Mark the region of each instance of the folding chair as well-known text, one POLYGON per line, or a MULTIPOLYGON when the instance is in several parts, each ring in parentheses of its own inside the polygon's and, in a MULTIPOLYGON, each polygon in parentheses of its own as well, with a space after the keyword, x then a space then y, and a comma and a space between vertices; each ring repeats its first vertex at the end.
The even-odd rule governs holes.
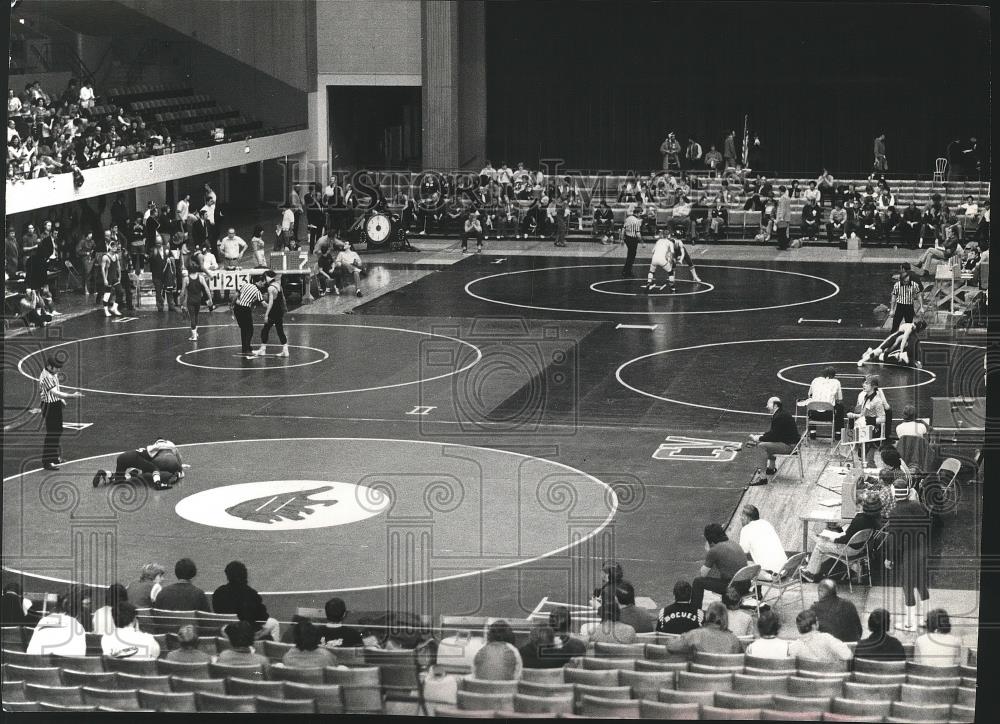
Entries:
POLYGON ((932 181, 943 183, 945 179, 945 175, 948 167, 948 162, 947 158, 941 157, 935 158, 934 170, 932 176, 932 181))
POLYGON ((836 440, 835 408, 833 404, 818 400, 808 400, 806 405, 805 416, 805 420, 807 431, 817 425, 828 425, 830 429, 830 442, 832 446, 836 440), (814 420, 813 415, 816 413, 829 414, 830 420, 814 420))
POLYGON ((778 596, 769 604, 775 609, 786 591, 797 586, 800 591, 800 604, 804 609, 804 599, 803 580, 801 574, 801 570, 809 555, 807 552, 800 552, 788 558, 780 571, 776 572, 769 581, 764 581, 760 584, 767 587, 762 590, 761 598, 765 601, 768 594, 772 591, 778 591, 778 596))
MULTIPOLYGON (((869 542, 876 531, 869 529, 857 532, 853 535, 840 553, 834 556, 824 555, 824 559, 830 557, 835 558, 831 571, 839 564, 843 564, 846 570, 850 591, 853 592, 853 588, 851 572, 851 563, 867 564, 869 580, 869 586, 872 585, 872 576, 869 549, 869 542)), ((859 583, 863 581, 864 569, 859 568, 859 583)))

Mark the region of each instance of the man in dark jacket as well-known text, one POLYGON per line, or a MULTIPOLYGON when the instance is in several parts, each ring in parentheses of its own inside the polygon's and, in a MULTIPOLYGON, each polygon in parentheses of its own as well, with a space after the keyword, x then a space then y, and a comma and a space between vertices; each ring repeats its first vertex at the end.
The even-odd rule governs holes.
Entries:
POLYGON ((180 611, 198 610, 211 612, 212 608, 207 596, 203 590, 194 585, 191 581, 197 574, 196 564, 190 559, 182 557, 175 565, 175 574, 177 582, 163 588, 157 596, 155 602, 156 607, 160 609, 180 611))
POLYGON ((767 401, 767 409, 772 415, 770 428, 766 433, 750 436, 751 441, 758 446, 760 458, 765 468, 762 473, 760 466, 756 471, 750 485, 766 485, 769 481, 769 476, 776 474, 775 456, 779 454, 786 455, 791 453, 800 438, 796 422, 791 414, 784 410, 780 398, 773 396, 767 401))
POLYGON ((691 603, 693 592, 691 584, 684 580, 680 580, 675 583, 673 591, 674 602, 662 609, 657 621, 656 631, 664 633, 679 634, 698 628, 702 625, 704 614, 702 610, 691 603))
POLYGON ((824 579, 816 586, 819 598, 811 607, 817 616, 819 632, 828 633, 844 642, 858 641, 862 633, 862 627, 856 607, 849 601, 838 597, 836 583, 830 579, 824 579))
POLYGON ((176 287, 176 281, 170 278, 172 269, 169 264, 171 259, 169 251, 165 248, 162 236, 157 234, 156 241, 148 261, 155 293, 156 304, 158 311, 163 311, 165 301, 172 309, 174 306, 172 296, 168 298, 167 293, 176 287))

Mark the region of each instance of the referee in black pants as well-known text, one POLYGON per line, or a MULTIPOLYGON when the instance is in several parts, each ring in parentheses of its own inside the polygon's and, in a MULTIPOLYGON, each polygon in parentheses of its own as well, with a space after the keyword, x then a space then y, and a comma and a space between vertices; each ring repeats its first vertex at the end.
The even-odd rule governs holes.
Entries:
POLYGON ((918 282, 912 279, 908 272, 904 271, 899 274, 899 279, 894 285, 891 292, 890 313, 893 317, 892 332, 897 332, 902 322, 912 323, 915 318, 915 302, 919 302, 921 306, 921 314, 923 313, 922 304, 921 287, 918 282))
POLYGON ((246 359, 254 359, 257 355, 252 351, 253 325, 253 308, 257 305, 262 303, 264 299, 262 292, 268 282, 262 274, 254 281, 245 283, 238 291, 236 300, 233 306, 234 317, 240 328, 242 356, 246 359))
POLYGON ((625 264, 622 273, 622 278, 629 278, 633 277, 633 264, 635 260, 639 243, 642 241, 641 234, 642 223, 640 216, 642 208, 637 205, 627 216, 624 222, 622 233, 622 239, 627 248, 627 252, 625 264))
POLYGON ((41 410, 45 425, 46 432, 43 446, 42 461, 44 468, 50 470, 58 470, 61 459, 60 439, 63 431, 63 410, 66 399, 83 397, 81 392, 67 393, 61 391, 58 370, 64 365, 64 359, 55 355, 48 355, 45 361, 45 366, 39 377, 39 385, 41 400, 41 410))

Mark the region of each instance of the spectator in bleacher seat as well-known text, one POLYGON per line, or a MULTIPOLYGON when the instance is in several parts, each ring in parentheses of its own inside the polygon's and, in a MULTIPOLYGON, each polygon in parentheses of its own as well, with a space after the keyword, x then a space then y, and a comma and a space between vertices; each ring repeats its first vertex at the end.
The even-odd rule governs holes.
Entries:
POLYGON ((820 232, 821 224, 821 215, 820 208, 817 204, 815 199, 810 196, 806 201, 801 213, 801 231, 802 237, 811 240, 816 240, 820 232))
POLYGON ((649 633, 655 630, 657 619, 651 612, 637 606, 634 588, 629 581, 621 581, 615 591, 616 600, 620 607, 620 622, 632 626, 636 633, 649 633))
POLYGON ((35 627, 26 649, 26 653, 36 655, 84 656, 86 652, 86 639, 84 627, 78 618, 78 601, 71 594, 60 594, 50 609, 48 614, 39 620, 35 627))
POLYGON ((514 646, 515 638, 514 633, 510 625, 506 621, 500 620, 491 624, 487 631, 487 642, 475 655, 473 663, 473 678, 484 680, 516 680, 520 678, 523 665, 519 650, 514 646))
POLYGON ((572 658, 584 655, 587 650, 583 635, 575 635, 572 630, 572 617, 569 609, 565 606, 558 606, 553 608, 549 615, 549 625, 553 628, 555 635, 551 651, 548 652, 547 658, 563 661, 561 665, 569 662, 572 658))
POLYGON ((286 652, 281 661, 282 665, 288 668, 320 668, 337 665, 336 655, 327 648, 321 645, 322 639, 322 629, 305 618, 296 622, 293 627, 293 640, 295 647, 286 652))
POLYGON ((735 141, 735 131, 731 130, 724 139, 724 151, 723 149, 724 164, 726 169, 735 168, 738 166, 737 159, 737 155, 735 141))
MULTIPOLYGON (((746 553, 738 542, 729 540, 722 526, 715 522, 706 526, 704 531, 706 555, 698 576, 692 581, 692 590, 691 605, 696 609, 701 609, 706 589, 720 594, 725 591, 734 575, 748 563, 746 553)), ((737 592, 744 593, 750 588, 747 581, 737 592)))
POLYGON ((761 580, 770 580, 772 575, 781 570, 788 558, 778 535, 771 523, 760 518, 760 513, 757 507, 747 503, 741 510, 741 526, 739 542, 741 548, 745 551, 747 560, 761 566, 761 570, 757 577, 761 580))
POLYGON ((178 648, 167 653, 165 659, 170 662, 189 663, 208 663, 212 660, 212 656, 206 652, 201 650, 198 645, 199 638, 196 627, 187 623, 179 628, 177 634, 178 648))
POLYGON ((721 195, 715 198, 714 206, 709 210, 708 233, 712 240, 718 241, 725 233, 728 222, 728 211, 721 195))
MULTIPOLYGON (((22 103, 15 93, 14 89, 8 89, 8 102, 7 100, 8 118, 20 114, 22 109, 22 103)), ((13 127, 13 122, 11 119, 8 123, 8 128, 13 127)))
POLYGON ((335 274, 335 264, 336 260, 331 243, 319 243, 319 251, 317 255, 317 282, 319 287, 320 295, 324 295, 331 291, 336 294, 340 293, 336 285, 335 274))
POLYGON ((589 624, 581 628, 581 633, 586 633, 589 643, 595 642, 627 644, 636 642, 636 631, 632 626, 621 621, 621 608, 615 599, 603 600, 597 611, 599 618, 599 622, 589 624))
POLYGON ((512 187, 514 174, 511 168, 507 164, 504 160, 497 171, 497 179, 500 189, 501 198, 506 201, 513 200, 513 191, 512 187))
POLYGON ((919 239, 921 235, 921 212, 917 207, 915 202, 912 200, 904 210, 900 222, 896 225, 900 233, 900 237, 903 244, 912 248, 916 248, 919 239))
POLYGON ((142 567, 139 579, 129 584, 126 589, 127 599, 138 608, 150 608, 154 606, 156 598, 162 587, 161 583, 165 574, 165 570, 163 566, 157 563, 149 563, 142 567))
POLYGON ((602 198, 597 208, 594 209, 592 223, 592 231, 595 239, 599 238, 603 245, 610 245, 612 241, 614 222, 614 214, 612 210, 608 205, 606 199, 602 198))
POLYGON ((681 634, 701 626, 704 618, 704 613, 701 608, 696 606, 691 602, 693 593, 692 585, 684 580, 680 580, 675 583, 673 590, 674 602, 660 610, 656 625, 656 631, 662 633, 681 634))
POLYGON ((32 603, 29 599, 23 596, 20 585, 15 581, 8 581, 3 588, 3 594, 0 598, 0 626, 34 625, 38 621, 38 617, 30 615, 32 603))
POLYGON ((175 565, 174 571, 177 582, 163 587, 156 598, 155 604, 157 608, 169 610, 199 610, 208 612, 212 611, 211 605, 205 592, 193 584, 192 580, 197 574, 197 568, 194 562, 188 558, 181 558, 175 565))
POLYGON ((153 635, 140 631, 136 622, 136 607, 127 601, 121 601, 112 607, 111 613, 114 629, 102 635, 101 640, 102 653, 106 656, 115 658, 158 659, 161 652, 159 644, 153 635))
POLYGON ((262 674, 266 673, 270 665, 268 658, 256 652, 253 646, 254 634, 251 624, 245 621, 238 621, 227 625, 223 629, 224 634, 230 642, 231 648, 227 649, 214 658, 216 663, 233 666, 259 666, 262 674))
POLYGON ((304 214, 304 210, 300 184, 294 184, 291 189, 289 194, 288 205, 292 209, 294 216, 293 237, 297 242, 301 239, 300 232, 301 222, 304 214))
POLYGON ((237 614, 247 604, 257 604, 262 602, 260 594, 248 584, 248 571, 245 565, 240 561, 231 561, 226 566, 224 571, 227 582, 216 589, 212 596, 213 612, 220 613, 237 614))
POLYGON ((754 618, 748 611, 741 608, 743 598, 731 585, 722 593, 722 603, 727 608, 728 627, 731 632, 738 637, 753 636, 754 618))
POLYGON ((801 197, 802 191, 800 188, 799 183, 797 179, 793 179, 790 183, 788 188, 788 192, 790 199, 797 199, 801 197))
POLYGON ((915 640, 913 660, 917 664, 946 667, 962 664, 962 642, 961 638, 951 633, 952 627, 949 615, 944 609, 937 608, 928 612, 925 620, 920 622, 921 628, 926 628, 926 632, 915 640))
MULTIPOLYGON (((295 221, 295 216, 294 212, 290 206, 286 204, 281 206, 282 212, 281 218, 277 230, 273 251, 281 251, 292 248, 293 238, 293 232, 295 221)), ((208 226, 203 211, 199 212, 199 219, 192 230, 192 236, 197 240, 204 233, 207 235, 208 226)))
POLYGON ((808 188, 803 191, 801 195, 802 199, 807 203, 811 201, 818 206, 821 205, 822 198, 822 194, 817 187, 817 181, 809 181, 808 188))
MULTIPOLYGON (((547 621, 537 621, 532 628, 528 643, 518 649, 522 662, 523 668, 535 669, 546 668, 559 668, 568 663, 568 659, 563 655, 551 656, 556 638, 554 630, 547 621)), ((585 653, 585 646, 581 650, 585 653)))
POLYGON ((862 203, 858 216, 857 232, 863 242, 871 241, 879 237, 880 223, 875 203, 871 198, 862 203))
POLYGON ((943 215, 942 225, 941 229, 943 241, 946 247, 950 244, 958 245, 962 238, 962 229, 957 216, 954 211, 946 211, 943 215))
POLYGON ((841 640, 828 633, 817 630, 817 614, 811 608, 800 612, 796 617, 796 627, 801 635, 799 639, 789 642, 788 647, 788 657, 808 659, 814 661, 828 662, 849 661, 853 655, 851 649, 841 640))
POLYGON ((872 491, 864 495, 861 509, 853 518, 846 531, 839 530, 840 536, 832 537, 824 531, 816 536, 814 546, 802 574, 803 580, 816 583, 823 561, 841 555, 846 551, 848 541, 856 534, 865 530, 876 530, 882 526, 882 502, 877 494, 872 491))
POLYGON ((906 661, 906 656, 902 643, 889 633, 891 629, 891 621, 889 612, 883 608, 877 608, 869 614, 868 622, 869 636, 858 641, 854 654, 854 659, 871 659, 883 661, 906 661))
POLYGON ((694 228, 691 217, 693 206, 689 197, 682 194, 678 196, 674 205, 671 209, 670 226, 671 232, 682 239, 686 240, 694 238, 694 228))
POLYGON ((79 106, 81 109, 88 110, 93 108, 96 104, 94 91, 91 82, 86 79, 81 86, 78 94, 79 106))
POLYGON ((767 485, 768 477, 776 474, 775 461, 775 456, 790 454, 800 437, 796 422, 790 413, 784 409, 780 398, 773 396, 768 399, 766 408, 771 414, 770 428, 766 433, 750 435, 750 441, 757 445, 763 470, 759 466, 755 473, 755 477, 749 485, 767 485))
POLYGON ((328 600, 325 605, 325 612, 327 623, 320 632, 324 645, 328 647, 359 647, 364 645, 362 635, 357 629, 342 624, 347 612, 346 604, 341 598, 335 597, 328 600))
POLYGON ((781 627, 780 618, 769 608, 761 611, 757 621, 757 630, 760 636, 748 645, 746 651, 747 655, 759 658, 778 659, 789 659, 789 649, 790 641, 777 638, 781 627))
POLYGON ((737 637, 728 629, 728 613, 724 604, 720 602, 713 602, 707 608, 702 626, 684 633, 678 638, 667 643, 668 652, 686 654, 690 657, 697 653, 736 654, 743 653, 743 646, 737 637))
POLYGON ((717 149, 715 145, 711 145, 709 150, 704 157, 704 166, 709 169, 713 177, 722 172, 724 161, 722 154, 717 149))
POLYGON ((933 204, 926 206, 921 216, 921 227, 918 248, 922 248, 925 244, 936 246, 940 238, 940 211, 934 208, 933 204))
POLYGON ((115 626, 112 614, 114 609, 123 603, 129 602, 127 591, 125 587, 117 582, 109 586, 104 592, 104 605, 93 612, 91 631, 102 636, 114 632, 115 626))
POLYGON ((837 594, 837 584, 832 580, 827 578, 820 581, 817 587, 818 599, 810 608, 818 620, 818 630, 831 635, 844 642, 858 641, 861 636, 862 628, 859 616, 855 605, 851 602, 841 598, 837 594))
POLYGON ((739 202, 739 192, 731 186, 728 179, 723 179, 720 185, 720 189, 718 197, 726 207, 740 203, 739 202))

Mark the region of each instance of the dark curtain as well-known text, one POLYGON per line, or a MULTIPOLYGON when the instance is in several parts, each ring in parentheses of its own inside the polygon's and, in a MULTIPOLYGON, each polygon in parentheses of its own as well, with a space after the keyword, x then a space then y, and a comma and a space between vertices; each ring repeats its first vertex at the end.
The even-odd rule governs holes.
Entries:
POLYGON ((735 130, 738 145, 742 140, 745 114, 749 114, 751 133, 760 133, 765 168, 816 173, 824 165, 836 174, 871 169, 873 137, 885 131, 890 172, 929 174, 951 139, 977 137, 988 159, 989 97, 989 18, 981 10, 946 6, 722 3, 686 4, 525 3, 508 2, 487 4, 488 151, 493 162, 563 158, 571 169, 646 169, 660 166, 659 145, 672 129, 683 145, 692 133, 707 152, 712 143, 720 149, 727 130, 735 130))

